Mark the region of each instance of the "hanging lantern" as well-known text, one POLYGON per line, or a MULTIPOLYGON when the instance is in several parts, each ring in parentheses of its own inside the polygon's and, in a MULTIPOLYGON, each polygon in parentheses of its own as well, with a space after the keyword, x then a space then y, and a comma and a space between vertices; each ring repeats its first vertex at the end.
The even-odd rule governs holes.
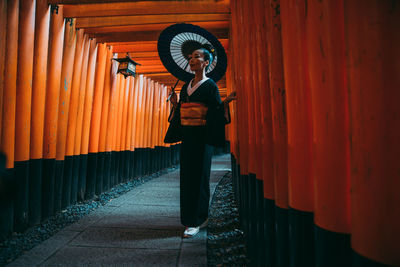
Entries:
POLYGON ((128 54, 127 55, 125 58, 121 58, 113 59, 119 62, 119 64, 117 74, 119 73, 123 74, 126 79, 127 76, 131 76, 135 77, 136 75, 136 65, 141 65, 130 58, 128 54))

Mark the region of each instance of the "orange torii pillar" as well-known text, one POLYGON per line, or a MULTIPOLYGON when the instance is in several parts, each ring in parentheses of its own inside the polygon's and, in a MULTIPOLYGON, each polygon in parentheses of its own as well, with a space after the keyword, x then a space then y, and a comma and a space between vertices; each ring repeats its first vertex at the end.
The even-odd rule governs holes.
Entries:
POLYGON ((139 99, 140 104, 138 108, 139 116, 139 121, 137 129, 138 139, 138 149, 139 155, 138 159, 139 161, 140 171, 139 175, 144 175, 145 171, 145 155, 143 137, 145 121, 145 115, 147 84, 147 79, 142 74, 141 76, 141 86, 140 88, 141 92, 140 97, 140 101, 139 99))
MULTIPOLYGON (((55 191, 55 211, 57 211, 68 206, 70 201, 71 183, 71 179, 64 179, 64 163, 66 147, 68 120, 70 100, 71 90, 71 84, 73 72, 76 43, 75 19, 67 19, 65 23, 65 28, 63 58, 61 74, 58 119, 57 134, 56 157, 56 168, 55 191)), ((70 164, 67 165, 70 169, 70 164)))
POLYGON ((29 185, 29 225, 35 225, 41 222, 41 217, 42 174, 43 154, 44 120, 47 72, 48 52, 49 30, 50 9, 46 0, 37 0, 36 7, 36 20, 35 25, 34 63, 32 83, 32 105, 30 147, 30 158, 29 185))
POLYGON ((127 133, 127 126, 128 120, 127 122, 128 113, 129 97, 132 81, 130 77, 125 77, 124 80, 125 85, 124 88, 122 116, 121 121, 122 121, 121 128, 121 134, 119 138, 120 140, 120 173, 121 181, 124 182, 127 180, 126 174, 127 160, 126 137, 127 133))
POLYGON ((275 232, 276 252, 275 263, 277 267, 289 266, 289 249, 288 202, 288 181, 287 158, 287 129, 286 106, 286 98, 284 78, 281 31, 280 0, 268 0, 264 8, 266 16, 266 38, 268 41, 268 49, 267 54, 268 58, 271 110, 272 117, 273 155, 274 185, 275 209, 275 232))
POLYGON ((46 95, 44 129, 43 152, 44 161, 43 161, 42 184, 42 220, 43 220, 54 214, 54 189, 55 183, 56 145, 57 131, 60 88, 61 73, 63 49, 64 29, 63 8, 60 6, 57 14, 52 8, 51 12, 50 23, 49 48, 47 72, 46 95))
MULTIPOLYGON (((167 144, 164 143, 164 139, 168 124, 167 116, 169 116, 169 112, 170 112, 169 106, 170 102, 167 103, 166 100, 168 97, 168 87, 167 87, 163 85, 161 87, 161 94, 160 98, 161 102, 160 112, 160 127, 161 125, 160 131, 161 151, 161 168, 165 168, 166 164, 166 154, 167 144)), ((179 154, 179 150, 178 153, 175 149, 175 155, 179 154)), ((176 145, 173 146, 176 147, 176 145)), ((179 156, 174 156, 177 157, 179 156)))
POLYGON ((116 70, 113 74, 111 71, 115 71, 112 68, 113 60, 112 47, 106 47, 106 60, 104 82, 101 117, 100 123, 99 144, 98 171, 97 173, 98 185, 100 188, 100 193, 108 190, 110 184, 111 150, 107 151, 106 147, 108 127, 109 115, 110 104, 112 100, 111 95, 111 79, 116 76, 116 70))
POLYGON ((88 166, 89 141, 90 135, 90 128, 92 115, 93 101, 96 63, 98 46, 95 38, 90 40, 89 56, 87 69, 86 86, 85 84, 86 90, 84 102, 84 107, 82 123, 81 151, 81 158, 79 175, 79 179, 82 187, 80 189, 85 199, 91 198, 90 192, 87 188, 89 182, 87 178, 87 174, 89 169, 88 166))
POLYGON ((123 129, 124 120, 123 119, 125 102, 126 98, 126 87, 129 86, 129 80, 126 80, 123 75, 120 75, 120 84, 119 88, 120 92, 119 97, 118 118, 118 125, 116 138, 117 160, 116 170, 118 183, 121 183, 123 180, 123 164, 124 166, 123 155, 122 142, 121 137, 123 133, 122 129, 123 129))
MULTIPOLYGON (((238 64, 235 64, 237 79, 237 96, 238 98, 237 107, 241 112, 241 116, 239 120, 240 123, 239 128, 240 147, 239 168, 239 174, 241 194, 241 204, 243 228, 249 234, 249 209, 248 211, 249 203, 248 199, 249 197, 248 189, 249 185, 249 177, 248 179, 250 157, 249 150, 249 132, 248 134, 249 124, 248 103, 245 80, 245 75, 240 69, 246 69, 246 64, 248 60, 248 56, 245 55, 244 51, 248 50, 244 46, 244 40, 247 38, 241 38, 239 31, 239 27, 235 27, 234 30, 236 32, 237 44, 235 51, 237 51, 236 60, 238 64), (239 53, 239 51, 243 51, 243 53, 239 53)), ((242 1, 230 2, 234 4, 237 20, 234 25, 244 25, 244 20, 243 7, 239 4, 244 2, 242 1)))
POLYGON ((63 188, 63 192, 67 205, 76 203, 77 199, 78 177, 78 164, 79 154, 75 155, 74 151, 78 112, 78 107, 80 99, 80 88, 82 73, 82 66, 85 47, 85 42, 87 45, 87 38, 85 38, 84 33, 82 29, 78 29, 77 32, 76 49, 73 67, 73 71, 71 85, 70 101, 68 119, 68 126, 67 130, 65 154, 64 171, 64 176, 63 178, 65 187, 63 188))
MULTIPOLYGON (((114 124, 115 122, 115 115, 116 105, 117 105, 116 101, 118 97, 117 90, 117 76, 118 62, 112 60, 110 68, 109 77, 109 81, 107 81, 107 75, 105 81, 105 90, 109 90, 109 103, 107 121, 107 125, 103 125, 106 129, 105 152, 105 157, 104 164, 105 162, 104 170, 104 174, 106 178, 105 182, 105 189, 109 189, 114 185, 113 180, 113 141, 115 130, 114 124)), ((114 58, 111 48, 111 53, 110 57, 114 58)), ((108 71, 108 67, 106 65, 106 76, 108 71)), ((100 149, 101 147, 101 139, 100 137, 100 149)))
MULTIPOLYGON (((230 1, 231 15, 231 19, 230 30, 231 36, 229 44, 229 53, 231 60, 229 65, 228 63, 228 74, 230 78, 227 81, 227 86, 231 86, 232 90, 236 90, 238 95, 238 100, 234 103, 236 111, 240 101, 239 94, 240 90, 238 88, 237 60, 237 56, 235 52, 238 47, 237 37, 237 33, 238 27, 233 26, 238 24, 238 17, 236 5, 236 1, 230 1)), ((236 112, 234 117, 235 121, 235 125, 232 127, 232 131, 236 131, 236 146, 233 151, 233 155, 231 158, 232 164, 232 168, 233 182, 235 191, 236 199, 238 202, 239 207, 241 207, 242 203, 240 189, 241 189, 240 180, 239 166, 240 152, 240 141, 241 135, 239 131, 241 125, 240 114, 236 112)), ((241 226, 243 224, 242 209, 239 208, 241 226)))
POLYGON ((313 215, 314 204, 312 170, 312 133, 310 91, 309 85, 307 59, 305 22, 306 18, 306 0, 297 1, 295 0, 281 1, 282 36, 287 107, 288 139, 288 165, 289 187, 289 217, 290 259, 291 266, 314 266, 314 238, 313 215))
POLYGON ((399 157, 400 149, 400 108, 399 104, 400 94, 400 78, 399 74, 400 66, 400 33, 399 29, 400 21, 400 6, 398 1, 366 0, 360 5, 359 1, 344 0, 345 17, 346 49, 348 73, 350 125, 351 185, 351 217, 352 221, 351 244, 356 256, 352 266, 400 266, 400 195, 399 191, 400 185, 399 157))
POLYGON ((140 87, 140 76, 135 77, 134 93, 133 106, 132 125, 131 146, 131 151, 133 152, 132 157, 132 177, 135 178, 139 175, 138 172, 138 163, 137 142, 137 138, 136 140, 137 135, 138 113, 138 106, 140 87))
POLYGON ((3 103, 2 112, 1 150, 6 156, 6 170, 3 179, 6 192, 9 191, 11 194, 4 196, 9 199, 3 202, 0 207, 0 215, 2 219, 0 221, 0 234, 6 236, 13 232, 13 220, 14 214, 12 201, 14 185, 14 166, 15 144, 15 121, 16 99, 17 60, 18 50, 18 27, 19 1, 11 1, 7 3, 7 35, 6 46, 7 56, 5 58, 3 103))
POLYGON ((254 25, 260 25, 255 32, 255 49, 256 53, 253 61, 256 65, 258 76, 257 78, 258 82, 254 84, 256 101, 260 107, 260 111, 255 113, 260 115, 257 119, 260 130, 257 134, 257 138, 261 138, 260 142, 261 150, 258 157, 262 160, 257 166, 261 167, 260 173, 261 173, 262 182, 255 193, 262 199, 260 214, 264 215, 259 219, 262 223, 263 230, 259 232, 263 235, 261 239, 261 250, 258 256, 258 262, 273 266, 275 263, 275 206, 274 170, 273 165, 274 160, 273 153, 273 142, 271 102, 270 90, 269 73, 270 66, 268 60, 262 60, 268 53, 268 46, 264 46, 267 42, 265 14, 266 13, 264 1, 258 1, 253 5, 254 25))
POLYGON ((24 0, 20 2, 18 33, 18 56, 16 94, 15 141, 15 181, 17 187, 14 206, 14 226, 17 231, 24 230, 28 225, 29 195, 29 169, 30 147, 31 110, 32 84, 33 64, 34 48, 33 50, 35 23, 35 0, 24 0))
POLYGON ((347 266, 351 264, 352 255, 350 247, 350 178, 349 159, 348 102, 345 51, 343 1, 333 0, 323 1, 313 0, 308 2, 308 14, 306 23, 309 71, 313 116, 313 168, 315 204, 314 218, 315 228, 315 246, 316 266, 347 266))
POLYGON ((157 82, 155 85, 154 100, 154 120, 152 136, 153 141, 155 149, 155 158, 154 162, 155 170, 153 171, 158 171, 163 168, 161 166, 162 156, 162 152, 159 141, 160 133, 161 133, 160 128, 160 119, 161 91, 161 86, 162 85, 157 82))
POLYGON ((243 44, 243 48, 246 49, 245 57, 246 63, 244 69, 247 70, 245 77, 246 86, 244 87, 247 93, 247 104, 249 119, 249 143, 250 154, 249 157, 249 172, 248 177, 249 187, 247 192, 249 199, 248 207, 250 220, 249 239, 251 262, 255 264, 261 261, 262 256, 265 255, 263 245, 264 229, 262 220, 264 219, 262 215, 264 210, 263 195, 263 164, 264 164, 262 152, 261 137, 262 125, 260 119, 260 112, 264 112, 264 107, 260 106, 261 102, 259 97, 260 93, 259 85, 261 68, 259 69, 257 53, 257 44, 256 37, 257 31, 253 30, 256 23, 255 21, 256 17, 254 10, 256 3, 244 3, 243 10, 244 20, 246 27, 245 31, 248 36, 243 40, 249 40, 249 42, 243 44), (263 163, 257 165, 257 160, 263 163))
POLYGON ((123 133, 121 137, 122 148, 123 166, 123 171, 122 173, 123 177, 123 181, 127 181, 129 179, 130 157, 130 147, 129 149, 130 143, 130 137, 129 128, 130 120, 129 122, 131 108, 130 107, 132 104, 133 98, 132 100, 134 84, 135 82, 133 77, 128 77, 126 78, 127 82, 127 85, 125 98, 125 102, 123 118, 124 122, 123 133))
POLYGON ((74 179, 73 184, 73 190, 77 192, 76 200, 83 200, 84 196, 85 180, 83 180, 84 176, 83 170, 87 170, 82 166, 87 164, 87 155, 82 155, 81 152, 82 137, 83 121, 85 105, 87 75, 89 56, 90 47, 92 43, 89 39, 88 35, 85 34, 85 39, 83 55, 81 73, 80 83, 79 88, 79 96, 76 123, 76 127, 74 141, 74 155, 76 159, 73 164, 73 175, 74 179), (76 190, 74 188, 76 182, 76 190))
POLYGON ((146 133, 147 147, 146 145, 148 152, 148 174, 150 174, 154 172, 153 168, 154 154, 154 146, 151 139, 152 131, 154 131, 154 129, 152 126, 154 120, 153 113, 153 106, 154 100, 153 102, 154 96, 154 81, 150 79, 148 79, 149 85, 149 91, 150 97, 148 103, 148 113, 146 121, 146 133))
POLYGON ((144 135, 146 122, 145 117, 146 119, 146 110, 149 92, 148 89, 147 78, 143 76, 143 85, 141 89, 142 91, 142 103, 140 107, 140 122, 138 130, 139 132, 139 148, 140 154, 139 158, 141 171, 141 175, 145 175, 146 173, 146 152, 144 139, 144 135))
POLYGON ((237 109, 242 111, 237 114, 237 119, 238 153, 236 161, 237 167, 237 180, 239 200, 241 225, 247 232, 247 212, 245 208, 245 199, 246 201, 244 177, 242 174, 247 172, 247 163, 245 160, 247 157, 247 140, 244 131, 246 129, 245 124, 246 109, 241 109, 241 107, 245 107, 245 95, 242 90, 242 77, 243 75, 239 68, 241 67, 243 54, 238 52, 242 50, 240 39, 239 29, 238 25, 242 25, 242 17, 240 13, 240 7, 237 0, 231 0, 231 17, 232 21, 231 26, 232 39, 231 37, 232 47, 230 54, 232 57, 232 64, 233 68, 232 70, 234 79, 232 80, 237 91, 237 109))
POLYGON ((133 111, 135 92, 136 79, 134 77, 130 77, 130 85, 129 96, 128 105, 127 126, 127 130, 125 146, 126 152, 126 165, 125 170, 126 174, 125 175, 127 180, 129 180, 133 178, 133 169, 134 163, 133 165, 134 158, 133 151, 131 143, 132 142, 132 138, 133 126, 132 128, 133 120, 133 111))
POLYGON ((89 147, 88 154, 85 198, 89 199, 93 198, 95 194, 100 194, 101 189, 100 189, 96 179, 97 173, 97 165, 99 142, 100 132, 101 114, 103 101, 104 79, 105 69, 107 54, 107 49, 106 44, 98 44, 96 66, 94 78, 93 100, 91 116, 90 123, 90 129, 88 141, 89 147))
POLYGON ((115 95, 115 104, 114 117, 113 128, 112 145, 112 149, 111 170, 111 175, 112 185, 118 184, 118 157, 119 155, 117 149, 117 137, 120 126, 118 126, 119 120, 120 100, 121 90, 120 85, 122 77, 122 75, 120 74, 116 76, 115 95))
MULTIPOLYGON (((5 64, 6 48, 7 26, 7 2, 3 0, 0 4, 0 126, 2 125, 3 100, 4 90, 4 84, 5 64)), ((0 127, 0 139, 1 139, 2 127, 0 127)), ((4 167, 6 166, 1 166, 4 167)))
POLYGON ((250 23, 251 17, 249 3, 245 3, 243 0, 241 4, 242 26, 245 27, 241 41, 244 56, 243 65, 243 70, 246 70, 243 77, 243 85, 242 89, 246 97, 246 101, 242 108, 247 110, 246 128, 247 132, 248 155, 247 159, 248 165, 248 171, 244 173, 247 184, 247 189, 246 193, 247 199, 246 208, 248 212, 248 218, 247 243, 250 249, 249 254, 252 262, 255 262, 256 250, 257 249, 255 241, 257 238, 257 233, 255 215, 255 207, 256 201, 255 197, 256 179, 256 146, 255 125, 256 125, 254 108, 255 104, 254 93, 254 88, 252 83, 253 77, 252 61, 255 59, 252 58, 251 43, 247 41, 252 39, 252 31, 250 23))

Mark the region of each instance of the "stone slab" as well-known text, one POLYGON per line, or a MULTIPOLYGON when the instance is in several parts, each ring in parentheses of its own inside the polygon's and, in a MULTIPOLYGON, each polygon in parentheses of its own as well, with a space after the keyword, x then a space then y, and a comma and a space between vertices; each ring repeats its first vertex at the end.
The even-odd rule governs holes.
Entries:
POLYGON ((163 250, 141 249, 127 249, 109 248, 87 247, 68 246, 61 250, 50 259, 40 266, 118 266, 141 266, 145 267, 150 266, 171 266, 175 267, 176 265, 179 250, 163 250))
POLYGON ((140 228, 108 228, 90 227, 74 239, 69 245, 75 246, 96 247, 107 247, 130 248, 153 249, 179 249, 181 240, 182 231, 182 227, 170 226, 163 230, 159 230, 140 228))

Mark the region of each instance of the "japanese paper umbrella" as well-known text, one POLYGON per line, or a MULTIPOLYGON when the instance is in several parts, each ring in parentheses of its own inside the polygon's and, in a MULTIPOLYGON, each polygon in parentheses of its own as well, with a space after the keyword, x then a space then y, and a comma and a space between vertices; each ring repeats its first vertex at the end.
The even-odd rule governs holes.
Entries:
POLYGON ((226 71, 227 65, 227 59, 225 51, 218 39, 206 30, 198 26, 184 23, 172 25, 163 30, 160 35, 158 41, 158 51, 160 59, 167 70, 179 80, 187 82, 194 78, 194 72, 191 71, 188 62, 188 55, 194 51, 202 47, 207 46, 211 49, 214 56, 214 60, 206 72, 206 76, 212 79, 216 82, 222 78, 226 71))

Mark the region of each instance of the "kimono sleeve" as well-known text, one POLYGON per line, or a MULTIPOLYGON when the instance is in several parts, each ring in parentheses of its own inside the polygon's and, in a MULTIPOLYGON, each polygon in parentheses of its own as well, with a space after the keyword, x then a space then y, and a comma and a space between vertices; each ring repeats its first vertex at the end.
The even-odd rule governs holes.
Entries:
POLYGON ((212 83, 210 90, 209 104, 208 107, 209 107, 206 120, 207 120, 206 128, 206 143, 210 145, 217 146, 225 146, 225 125, 227 122, 224 115, 224 109, 219 92, 218 88, 215 83, 212 83))

